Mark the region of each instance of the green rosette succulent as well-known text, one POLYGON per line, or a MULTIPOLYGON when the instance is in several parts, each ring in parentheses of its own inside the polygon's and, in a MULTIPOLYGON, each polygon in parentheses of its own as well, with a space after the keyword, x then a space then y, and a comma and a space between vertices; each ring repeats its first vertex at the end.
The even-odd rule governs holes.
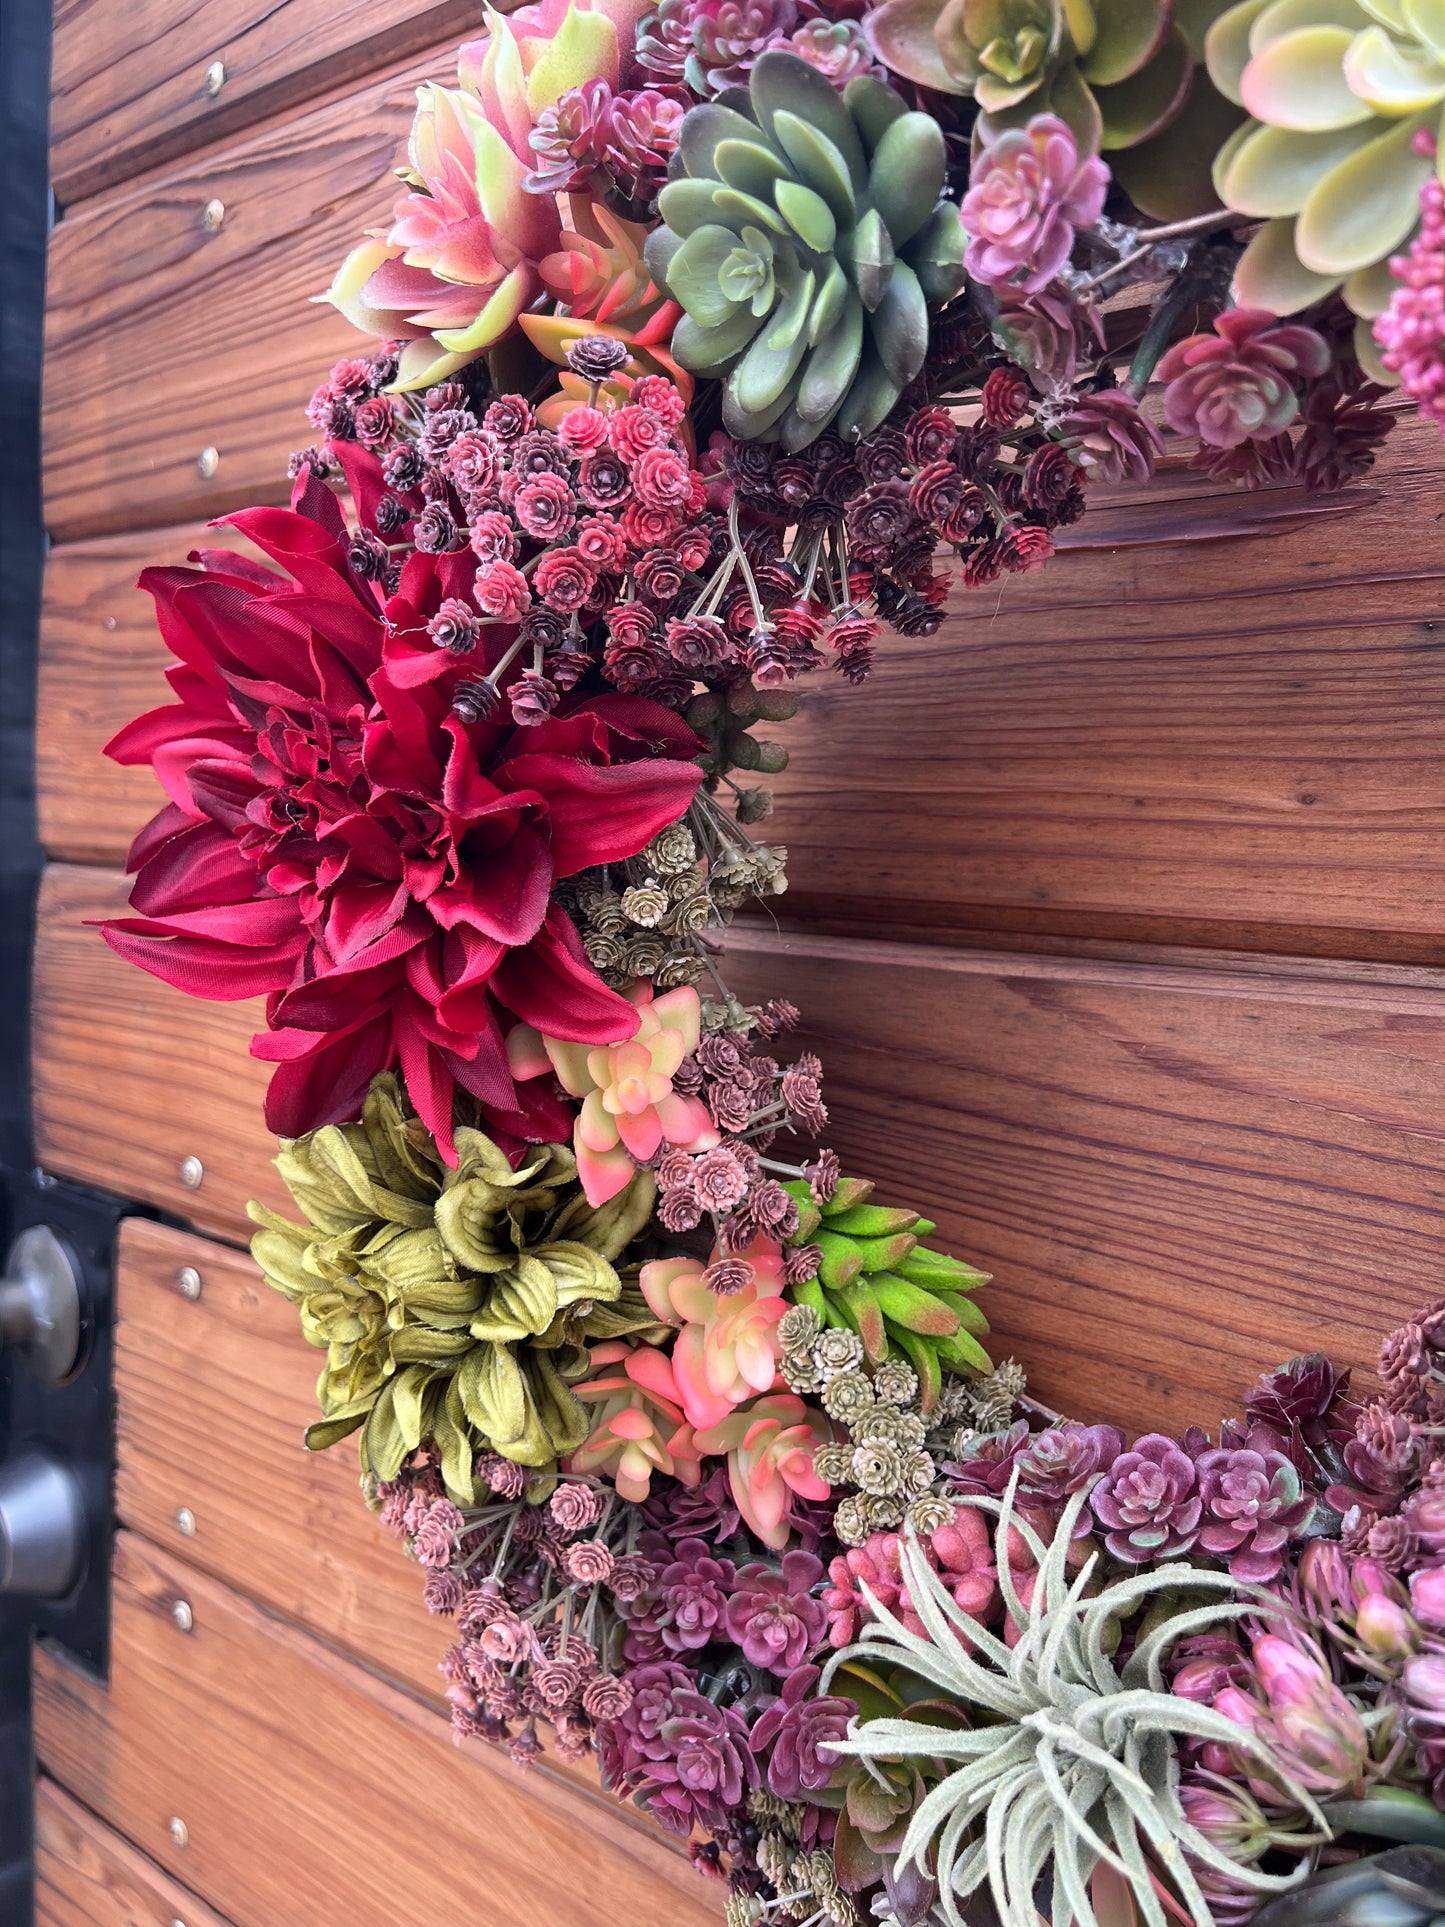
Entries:
MULTIPOLYGON (((1251 115, 1218 151, 1213 172, 1219 196, 1231 209, 1265 221, 1238 265, 1234 291, 1239 304, 1290 314, 1337 290, 1365 324, 1385 309, 1393 288, 1387 260, 1400 251, 1418 222, 1420 190, 1435 164, 1414 145, 1422 130, 1438 141, 1445 132, 1445 10, 1429 0, 1242 0, 1217 21, 1207 36, 1207 58, 1214 85, 1251 115)), ((1386 381, 1366 325, 1356 332, 1362 360, 1375 376, 1386 381)))
POLYGON ((307 1445, 318 1450, 358 1431, 363 1469, 386 1481, 427 1437, 436 1441, 448 1490, 463 1505, 474 1498, 473 1458, 491 1451, 544 1475, 587 1435, 587 1416, 569 1389, 588 1369, 587 1342, 660 1328, 635 1285, 625 1284, 614 1263, 649 1219, 656 1186, 645 1171, 600 1209, 586 1203, 569 1146, 530 1147, 518 1170, 482 1131, 457 1129, 458 1166, 449 1169, 392 1075, 374 1080, 360 1123, 326 1127, 281 1144, 276 1164, 304 1219, 297 1224, 254 1202, 248 1208, 259 1229, 250 1247, 268 1282, 296 1304, 307 1341, 328 1354, 317 1388, 323 1418, 307 1430, 307 1445))
POLYGON ((1082 153, 1125 152, 1132 158, 1114 167, 1139 208, 1164 220, 1212 207, 1207 161, 1239 114, 1218 97, 1202 64, 1204 31, 1220 8, 1210 0, 884 0, 865 17, 864 30, 880 59, 894 71, 922 86, 975 99, 981 111, 975 139, 984 142, 1040 113, 1054 113, 1071 128, 1082 153))
POLYGON ((682 124, 675 176, 658 197, 662 225, 648 238, 648 271, 684 308, 671 347, 681 365, 698 375, 725 378, 722 420, 732 434, 801 450, 830 425, 851 440, 876 430, 922 367, 928 346, 928 309, 949 300, 963 285, 963 237, 957 206, 942 200, 947 166, 943 133, 932 116, 914 111, 874 76, 855 77, 840 96, 818 70, 792 53, 770 50, 756 60, 747 86, 690 109, 682 124))
POLYGON ((788 1288, 793 1301, 810 1305, 826 1325, 856 1331, 869 1364, 878 1366, 890 1355, 908 1360, 919 1376, 922 1409, 929 1413, 939 1400, 943 1372, 972 1377, 994 1369, 978 1338, 989 1331, 987 1320, 969 1296, 991 1275, 920 1243, 936 1226, 912 1210, 870 1204, 873 1185, 867 1180, 842 1178, 828 1201, 819 1206, 805 1180, 788 1181, 784 1187, 799 1204, 799 1222, 789 1244, 816 1247, 821 1256, 815 1277, 788 1288))

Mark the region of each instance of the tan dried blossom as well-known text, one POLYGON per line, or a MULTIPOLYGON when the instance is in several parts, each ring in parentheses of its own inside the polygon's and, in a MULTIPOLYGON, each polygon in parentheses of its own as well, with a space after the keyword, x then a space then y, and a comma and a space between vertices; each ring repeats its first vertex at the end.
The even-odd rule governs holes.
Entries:
POLYGON ((654 929, 668 912, 669 902, 667 894, 655 877, 648 877, 644 883, 629 886, 622 894, 620 901, 623 913, 631 923, 647 929, 654 929))
POLYGON ((828 1416, 843 1424, 849 1424, 875 1403, 869 1381, 863 1373, 855 1370, 844 1372, 830 1380, 823 1389, 821 1401, 828 1416))
POLYGON ((852 1463, 852 1481, 867 1495, 874 1497, 896 1497, 903 1491, 906 1478, 906 1463, 903 1455, 896 1446, 886 1441, 878 1441, 858 1446, 855 1450, 852 1463))
MULTIPOLYGON (((863 1345, 857 1333, 847 1329, 829 1328, 818 1337, 813 1348, 815 1362, 820 1376, 825 1382, 844 1374, 856 1374, 864 1359, 863 1345)), ((870 1387, 870 1401, 873 1395, 870 1387)))

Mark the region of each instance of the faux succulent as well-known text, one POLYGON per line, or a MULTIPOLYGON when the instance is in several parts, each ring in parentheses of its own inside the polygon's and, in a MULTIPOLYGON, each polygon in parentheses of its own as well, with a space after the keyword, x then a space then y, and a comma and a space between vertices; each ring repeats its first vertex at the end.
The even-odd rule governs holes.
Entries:
POLYGON ((1445 1914, 1445 1851, 1431 1845, 1396 1846, 1383 1853, 1323 1869, 1290 1894, 1272 1901, 1255 1916, 1254 1927, 1433 1927, 1445 1914))
POLYGON ((1126 186, 1140 208, 1172 219, 1192 210, 1208 180, 1195 151, 1211 152, 1235 118, 1215 93, 1202 63, 1202 32, 1214 9, 1135 0, 885 0, 865 18, 865 31, 884 64, 916 84, 944 93, 972 95, 981 110, 976 139, 985 144, 1043 111, 1055 114, 1071 128, 1083 154, 1144 148, 1180 121, 1179 137, 1126 167, 1126 186))
POLYGON ((747 90, 692 108, 684 119, 679 150, 683 172, 663 189, 658 204, 663 225, 649 238, 648 270, 686 310, 672 339, 681 366, 699 375, 726 377, 722 420, 731 433, 800 450, 832 423, 846 440, 875 431, 923 366, 928 342, 928 311, 963 286, 963 237, 956 207, 942 201, 947 158, 942 130, 930 115, 911 111, 883 82, 858 76, 839 95, 818 70, 790 52, 768 51, 752 67, 747 90))
MULTIPOLYGON (((1426 7, 1399 0, 1308 0, 1289 6, 1242 0, 1213 24, 1207 39, 1208 65, 1216 87, 1252 116, 1225 141, 1214 166, 1219 195, 1231 209, 1266 221, 1236 269, 1237 301, 1278 314, 1294 313, 1339 288, 1355 315, 1369 320, 1383 311, 1393 289, 1386 265, 1417 225, 1420 189, 1432 171, 1429 136, 1439 132, 1445 107, 1445 24, 1426 7)), ((1367 368, 1378 366, 1364 328, 1356 336, 1367 368)))
POLYGON ((1315 1820, 1320 1816, 1310 1794, 1290 1781, 1266 1746, 1222 1714, 1168 1692, 1161 1660, 1175 1640, 1256 1609, 1229 1577, 1179 1562, 1125 1578, 1094 1591, 1096 1556, 1073 1576, 1066 1565, 1072 1536, 1088 1502, 1085 1491, 1072 1496, 1047 1547, 1014 1506, 1016 1475, 1000 1501, 974 1496, 960 1503, 996 1514, 996 1564, 1014 1644, 958 1606, 911 1536, 903 1549, 903 1571, 923 1633, 913 1632, 878 1602, 860 1641, 830 1660, 822 1685, 852 1659, 876 1671, 905 1668, 980 1722, 958 1730, 887 1716, 856 1724, 831 1750, 877 1764, 916 1760, 947 1769, 913 1810, 902 1844, 899 1864, 934 1873, 947 1920, 961 1927, 960 1903, 987 1884, 1003 1927, 1037 1927, 1035 1883, 1052 1867, 1051 1927, 1099 1927, 1089 1882, 1101 1864, 1127 1880, 1148 1927, 1166 1927, 1168 1917, 1150 1876, 1149 1857, 1163 1869, 1198 1927, 1212 1918, 1190 1863, 1215 1869, 1263 1894, 1290 1889, 1300 1875, 1277 1876, 1230 1860, 1190 1821, 1179 1798, 1177 1740, 1203 1741, 1254 1759, 1315 1820), (1141 1636, 1120 1668, 1109 1655, 1110 1630, 1162 1596, 1225 1594, 1213 1603, 1181 1607, 1141 1636), (1026 1606, 1013 1582, 1006 1550, 1012 1534, 1020 1535, 1039 1566, 1026 1606))
POLYGON ((308 1431, 307 1444, 318 1449, 360 1430, 363 1465, 381 1479, 394 1479, 405 1457, 430 1436, 437 1442, 448 1490, 463 1503, 472 1503, 474 1456, 486 1450, 541 1472, 584 1441, 588 1420, 568 1387, 588 1371, 586 1340, 609 1340, 656 1325, 636 1290, 626 1291, 613 1263, 647 1221, 656 1189, 646 1172, 599 1210, 586 1204, 569 1147, 551 1144, 530 1149, 518 1168, 480 1130, 457 1129, 457 1167, 450 1170, 390 1074, 372 1084, 360 1124, 326 1127, 298 1140, 282 1140, 277 1166, 305 1219, 296 1224, 253 1202, 253 1253, 269 1281, 298 1307, 306 1340, 329 1354, 317 1388, 324 1417, 308 1431))
POLYGON ((968 1296, 990 1276, 919 1241, 936 1227, 912 1210, 868 1203, 874 1185, 864 1180, 842 1178, 826 1204, 818 1205, 807 1183, 796 1179, 784 1185, 799 1204, 799 1224, 789 1243, 817 1248, 820 1258, 816 1276, 790 1287, 794 1302, 811 1305, 825 1325, 856 1331, 870 1365, 877 1366, 890 1355, 907 1359, 919 1375, 923 1411, 931 1411, 938 1400, 942 1371, 971 1376, 992 1370, 992 1363, 976 1336, 988 1332, 987 1321, 968 1296))

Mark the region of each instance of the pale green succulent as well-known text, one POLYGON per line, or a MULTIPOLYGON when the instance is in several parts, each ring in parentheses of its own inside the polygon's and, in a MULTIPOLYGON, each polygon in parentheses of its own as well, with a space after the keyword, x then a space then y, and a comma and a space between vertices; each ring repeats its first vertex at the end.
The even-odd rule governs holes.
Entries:
POLYGON ((959 1905, 987 1882, 1003 1927, 1037 1927, 1035 1884, 1051 1866, 1051 1927, 1099 1927, 1089 1892, 1090 1877, 1103 1865, 1126 1881, 1148 1927, 1168 1927, 1168 1916, 1152 1884, 1146 1850, 1199 1927, 1211 1927, 1211 1913, 1188 1862, 1192 1859, 1264 1894, 1294 1888, 1304 1871, 1277 1877, 1227 1858, 1187 1820, 1178 1795, 1177 1736, 1209 1740, 1255 1758, 1323 1831, 1319 1808, 1262 1744, 1223 1714, 1168 1693, 1160 1661, 1174 1640, 1268 1605, 1224 1573, 1174 1563, 1130 1576, 1089 1594, 1097 1561, 1092 1557, 1070 1584, 1065 1559, 1088 1493, 1072 1497, 1047 1548, 1014 1507, 1017 1472, 1002 1501, 971 1495, 960 1503, 996 1514, 997 1567, 1008 1614, 1020 1636, 1014 1648, 956 1605, 909 1532, 902 1551, 903 1580, 926 1633, 916 1635, 868 1595, 875 1617, 858 1644, 834 1656, 821 1683, 825 1692, 838 1667, 856 1659, 876 1672, 905 1668, 980 1722, 961 1731, 890 1716, 852 1724, 848 1739, 828 1743, 832 1750, 879 1764, 917 1758, 943 1774, 911 1814, 899 1865, 933 1869, 947 1920, 962 1927, 959 1905), (1108 1656, 1112 1634, 1151 1600, 1212 1591, 1230 1595, 1219 1602, 1181 1607, 1142 1634, 1121 1670, 1108 1656), (1022 1535, 1039 1565, 1029 1606, 1016 1593, 1005 1554, 1011 1531, 1022 1535))
POLYGON ((407 1454, 434 1437, 448 1489, 460 1504, 473 1502, 473 1455, 489 1450, 543 1474, 587 1436, 587 1416, 567 1388, 588 1370, 587 1339, 616 1338, 656 1326, 636 1286, 625 1286, 613 1263, 648 1221, 656 1189, 644 1171, 606 1205, 593 1209, 583 1194, 570 1147, 549 1144, 529 1150, 519 1169, 478 1129, 457 1129, 458 1166, 450 1170, 391 1075, 374 1080, 359 1124, 325 1127, 297 1140, 282 1140, 276 1166, 306 1219, 299 1225, 254 1202, 249 1215, 261 1226, 250 1247, 269 1282, 297 1306, 306 1340, 329 1354, 317 1387, 323 1418, 306 1433, 314 1450, 359 1431, 363 1468, 383 1480, 395 1478, 407 1454))
POLYGON ((788 51, 769 50, 753 65, 747 89, 691 108, 683 120, 678 153, 681 172, 663 188, 658 205, 662 223, 646 242, 648 271, 685 308, 671 344, 679 363, 698 375, 724 377, 723 420, 731 434, 800 450, 831 424, 848 439, 876 430, 923 365, 928 343, 928 309, 949 299, 963 286, 963 237, 958 208, 942 200, 947 159, 942 131, 930 115, 913 111, 876 77, 857 77, 840 96, 818 70, 788 51))
MULTIPOLYGON (((1445 5, 1439 0, 1242 0, 1214 23, 1206 42, 1208 68, 1217 88, 1252 116, 1226 140, 1215 161, 1215 184, 1226 206, 1267 223, 1246 249, 1235 276, 1235 297, 1241 305, 1292 314, 1339 288, 1351 309, 1366 322, 1383 311, 1392 290, 1387 261, 1408 240, 1418 221, 1420 190, 1435 163, 1416 149, 1416 135, 1445 133, 1445 5)), ((1380 373, 1366 326, 1358 332, 1367 366, 1380 373)))
POLYGON ((1217 96, 1203 67, 1203 33, 1226 0, 883 0, 865 14, 864 31, 883 63, 915 83, 940 92, 971 95, 980 107, 975 143, 988 143, 1037 114, 1051 112, 1066 121, 1083 153, 1110 152, 1113 170, 1140 210, 1170 221, 1213 208, 1206 160, 1239 116, 1217 96))

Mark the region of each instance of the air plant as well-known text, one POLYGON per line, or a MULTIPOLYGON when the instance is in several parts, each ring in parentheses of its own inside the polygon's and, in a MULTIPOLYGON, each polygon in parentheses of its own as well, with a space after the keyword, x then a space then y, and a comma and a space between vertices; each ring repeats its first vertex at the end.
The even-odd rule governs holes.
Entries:
POLYGON ((1100 1927, 1089 1893, 1090 1877, 1105 1866, 1126 1880, 1149 1927, 1167 1927, 1153 1867, 1161 1870, 1198 1927, 1211 1927, 1212 1914, 1190 1863, 1217 1871, 1264 1894, 1287 1891, 1303 1877, 1303 1868, 1281 1877, 1227 1858, 1188 1818, 1179 1797, 1176 1738, 1203 1740, 1255 1757, 1327 1838, 1324 1819, 1311 1795, 1292 1781, 1268 1748, 1226 1716, 1168 1692, 1161 1660, 1174 1641, 1230 1619, 1272 1610, 1268 1600, 1222 1573, 1179 1563, 1128 1576, 1088 1595, 1098 1557, 1091 1557, 1070 1582, 1065 1559, 1088 1500, 1086 1490, 1072 1495, 1048 1546, 1015 1508, 1016 1472, 1001 1501, 973 1494, 960 1502, 997 1515, 995 1542, 1000 1585, 1017 1640, 1012 1647, 954 1602, 909 1532, 902 1554, 909 1593, 925 1631, 917 1634, 869 1596, 876 1623, 828 1663, 822 1690, 851 1658, 878 1670, 902 1666, 987 1722, 959 1731, 888 1716, 850 1725, 849 1737, 828 1744, 875 1767, 912 1757, 945 1773, 917 1805, 902 1842, 898 1866, 935 1872, 946 1918, 961 1927, 959 1905, 987 1881, 1003 1927, 1037 1927, 1034 1885, 1052 1862, 1051 1927, 1100 1927), (1200 1605, 1182 1605, 1141 1635, 1121 1669, 1108 1656, 1119 1625, 1153 1602, 1210 1591, 1229 1596, 1200 1605), (1026 1606, 1015 1585, 1006 1553, 1012 1533, 1020 1536, 1038 1563, 1038 1578, 1026 1606))

